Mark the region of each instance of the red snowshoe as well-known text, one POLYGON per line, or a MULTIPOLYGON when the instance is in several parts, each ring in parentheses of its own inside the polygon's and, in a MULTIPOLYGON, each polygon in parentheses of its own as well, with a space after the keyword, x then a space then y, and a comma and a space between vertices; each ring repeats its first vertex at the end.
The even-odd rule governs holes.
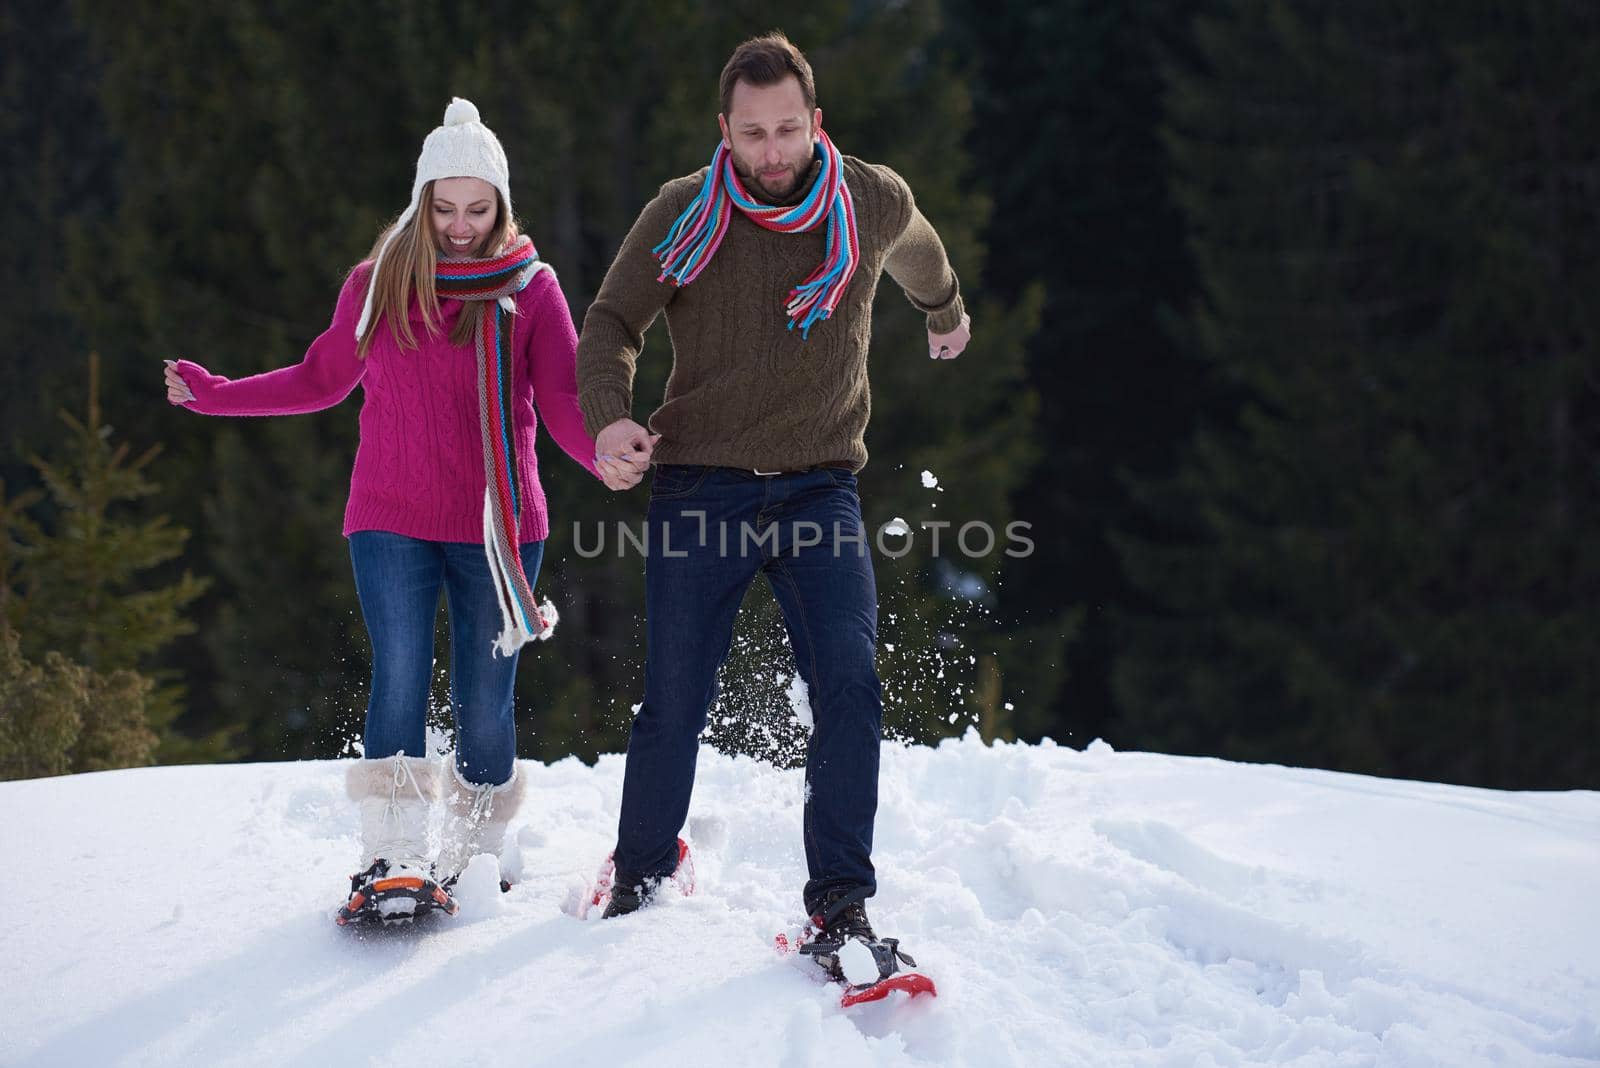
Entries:
MULTIPOLYGON (((587 920, 596 907, 604 914, 611 900, 615 871, 614 852, 608 854, 601 866, 589 892, 578 905, 577 919, 587 920)), ((670 879, 685 897, 695 892, 695 871, 688 844, 680 837, 677 841, 678 849, 678 863, 670 879)), ((643 896, 648 899, 649 891, 643 896)))
POLYGON ((840 1002, 842 1008, 882 999, 899 990, 913 997, 919 995, 937 996, 935 982, 920 972, 900 970, 900 965, 915 969, 917 962, 899 947, 898 939, 876 937, 867 919, 863 904, 865 890, 829 896, 822 909, 794 938, 780 932, 774 940, 780 954, 801 953, 816 962, 827 979, 844 987, 840 1002), (841 956, 851 956, 851 975, 847 975, 841 956), (871 958, 862 955, 864 949, 871 958))

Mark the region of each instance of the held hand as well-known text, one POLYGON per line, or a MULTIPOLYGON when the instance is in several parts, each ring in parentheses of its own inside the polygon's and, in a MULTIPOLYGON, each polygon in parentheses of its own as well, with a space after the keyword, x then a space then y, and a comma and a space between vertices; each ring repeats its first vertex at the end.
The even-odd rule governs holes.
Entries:
POLYGON ((954 359, 962 353, 970 340, 971 334, 971 318, 964 312, 956 329, 950 333, 940 334, 929 331, 929 356, 933 359, 954 359))
POLYGON ((614 491, 624 491, 637 485, 642 479, 647 464, 636 467, 629 461, 621 461, 609 458, 597 459, 597 468, 606 487, 614 491))
POLYGON ((649 465, 655 444, 659 441, 661 435, 651 435, 646 428, 627 418, 616 421, 603 429, 596 440, 596 466, 608 488, 615 490, 626 490, 638 484, 649 465))
POLYGON ((165 360, 164 379, 167 391, 167 399, 171 405, 181 405, 195 400, 194 395, 177 369, 175 361, 165 360))

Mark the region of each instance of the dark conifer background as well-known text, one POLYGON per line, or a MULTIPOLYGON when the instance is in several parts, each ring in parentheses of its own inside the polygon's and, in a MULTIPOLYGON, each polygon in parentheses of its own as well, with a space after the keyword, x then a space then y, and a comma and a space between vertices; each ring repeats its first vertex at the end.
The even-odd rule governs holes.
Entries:
MULTIPOLYGON (((293 363, 327 323, 341 278, 405 201, 417 148, 453 94, 472 98, 508 148, 518 216, 560 278, 579 321, 631 219, 662 181, 704 165, 715 141, 716 73, 739 39, 781 26, 812 58, 829 132, 844 151, 890 164, 906 177, 960 270, 976 333, 967 357, 931 365, 914 311, 886 278, 874 324, 872 461, 861 482, 869 524, 951 520, 938 560, 921 530, 910 555, 877 558, 884 613, 881 661, 893 734, 924 741, 976 727, 986 736, 1191 753, 1511 788, 1600 786, 1600 323, 1600 9, 1585 0, 1436 5, 1384 0, 1086 0, 993 6, 960 0, 805 5, 500 3, 14 3, 0 10, 0 296, 7 324, 0 415, 6 673, 0 684, 0 768, 19 774, 102 765, 73 751, 135 753, 125 761, 326 757, 350 752, 364 710, 368 655, 340 531, 359 401, 311 417, 209 420, 167 406, 160 360, 183 355, 233 377, 293 363), (1027 559, 950 553, 951 531, 971 520, 1032 523, 1027 559), (95 742, 95 695, 144 694, 150 744, 95 742), (141 461, 137 494, 95 493, 121 446, 141 461), (89 410, 90 353, 98 354, 98 428, 71 429, 89 410), (107 618, 141 634, 105 635, 107 618)), ((644 492, 612 497, 551 447, 540 455, 555 528, 540 585, 564 613, 558 637, 525 653, 518 690, 523 755, 548 759, 622 749, 642 670, 642 561, 578 556, 572 531, 642 519, 644 492)), ((742 623, 713 742, 791 760, 784 649, 760 587, 742 623)), ((661 394, 670 349, 659 324, 642 357, 636 418, 661 394)))

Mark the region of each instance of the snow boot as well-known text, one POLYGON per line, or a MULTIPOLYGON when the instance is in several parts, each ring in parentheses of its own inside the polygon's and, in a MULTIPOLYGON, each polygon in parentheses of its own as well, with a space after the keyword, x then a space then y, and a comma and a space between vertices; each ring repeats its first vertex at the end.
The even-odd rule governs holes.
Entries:
POLYGON ((614 881, 610 891, 610 896, 602 915, 602 919, 610 919, 630 914, 641 908, 654 894, 659 885, 660 879, 649 879, 623 886, 614 881))
POLYGON ((402 755, 372 760, 358 760, 347 769, 347 794, 358 804, 361 842, 361 871, 351 877, 350 897, 334 918, 341 927, 356 922, 405 923, 434 908, 454 915, 457 905, 435 880, 428 860, 427 829, 430 810, 438 795, 439 779, 437 762, 402 755))
POLYGON ((915 968, 915 960, 898 948, 898 939, 880 938, 873 931, 863 903, 869 892, 867 887, 852 890, 834 890, 827 893, 811 917, 812 931, 799 948, 800 953, 809 956, 834 980, 854 989, 866 987, 888 979, 900 970, 900 963, 915 968))
MULTIPOLYGON (((630 914, 650 903, 665 878, 659 877, 631 880, 614 871, 614 855, 608 857, 592 900, 595 905, 604 903, 601 919, 610 919, 630 914)), ((693 895, 695 888, 695 870, 688 844, 681 837, 677 840, 678 862, 670 878, 684 896, 693 895)))
MULTIPOLYGON (((451 761, 454 782, 446 786, 447 815, 443 846, 434 870, 441 876, 441 884, 448 889, 454 884, 473 856, 485 853, 501 858, 508 824, 520 807, 525 793, 525 781, 514 762, 510 779, 501 784, 474 784, 465 779, 451 761)), ((501 890, 508 891, 511 885, 502 875, 501 890)))

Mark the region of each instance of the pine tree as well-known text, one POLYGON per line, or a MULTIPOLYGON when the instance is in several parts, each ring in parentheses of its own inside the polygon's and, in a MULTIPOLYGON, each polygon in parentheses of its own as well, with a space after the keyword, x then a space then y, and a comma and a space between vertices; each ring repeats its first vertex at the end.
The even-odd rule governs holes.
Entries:
POLYGON ((1592 469, 1600 447, 1592 370, 1600 354, 1590 295, 1600 275, 1592 129, 1600 115, 1600 10, 1574 1, 1448 9, 1375 0, 1308 3, 1234 0, 1199 28, 1200 64, 1173 69, 1169 141, 1206 291, 1191 324, 1221 387, 1239 400, 1239 416, 1198 436, 1178 480, 1143 487, 1149 518, 1167 537, 1125 539, 1125 562, 1160 613, 1133 621, 1130 652, 1117 671, 1127 730, 1177 749, 1503 786, 1578 785, 1600 773, 1600 683, 1588 637, 1599 623, 1600 559, 1591 535, 1600 510, 1592 469))
POLYGON ((81 709, 87 701, 84 670, 53 651, 47 653, 44 665, 31 664, 22 657, 18 637, 4 620, 0 618, 0 779, 8 780, 67 774, 72 771, 71 752, 82 731, 81 709))
POLYGON ((71 662, 54 650, 48 651, 39 665, 23 659, 19 638, 4 620, 0 620, 0 780, 27 778, 151 765, 160 739, 148 724, 147 705, 154 684, 140 673, 122 669, 103 674, 71 662))
POLYGON ((180 555, 188 533, 161 515, 138 522, 126 516, 126 505, 156 493, 146 471, 161 450, 157 445, 132 458, 127 444, 114 444, 99 404, 99 358, 89 356, 86 419, 60 412, 68 433, 60 458, 32 460, 48 492, 47 519, 38 521, 13 504, 5 508, 11 539, 5 559, 7 626, 18 634, 18 656, 43 661, 51 676, 61 675, 48 656, 54 652, 84 669, 81 753, 74 770, 103 767, 143 749, 145 735, 154 730, 167 743, 166 758, 220 755, 220 738, 196 749, 171 729, 182 707, 183 688, 173 682, 156 689, 136 674, 160 648, 195 629, 182 613, 205 589, 206 582, 185 572, 172 583, 150 586, 147 573, 180 555), (119 702, 144 711, 136 724, 115 706, 119 702))
POLYGON ((0 780, 67 774, 71 769, 70 752, 81 731, 81 707, 86 697, 82 670, 52 650, 43 666, 28 663, 22 656, 19 639, 11 625, 16 545, 11 534, 24 512, 42 497, 38 491, 28 491, 13 499, 7 496, 4 482, 0 480, 0 780))

